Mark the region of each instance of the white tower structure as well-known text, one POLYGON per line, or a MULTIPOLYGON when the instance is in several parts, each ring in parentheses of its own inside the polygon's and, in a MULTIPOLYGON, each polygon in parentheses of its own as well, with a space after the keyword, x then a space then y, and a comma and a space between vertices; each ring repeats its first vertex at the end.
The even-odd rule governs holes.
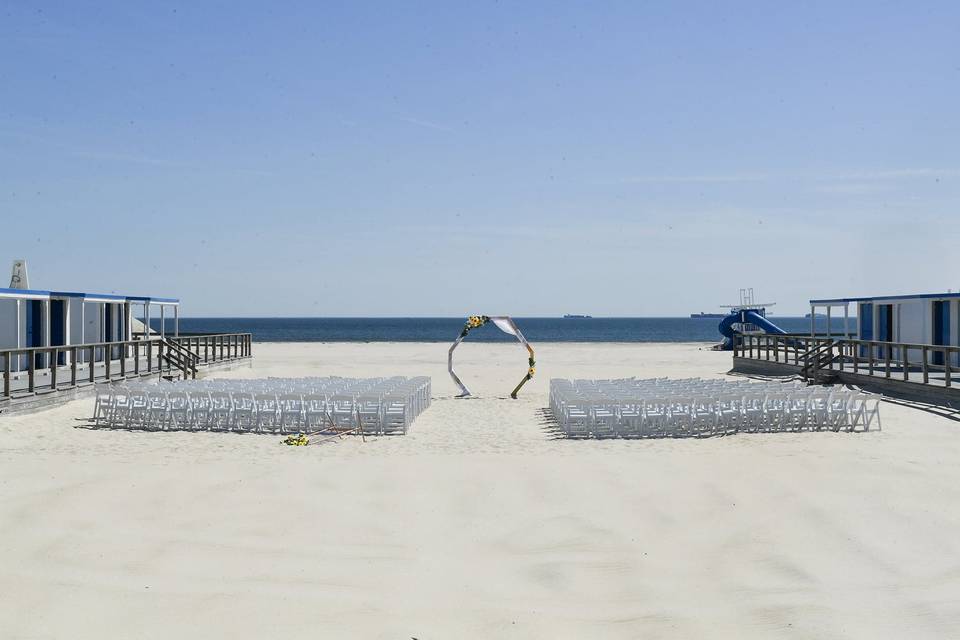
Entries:
POLYGON ((29 289, 29 281, 26 260, 20 259, 13 262, 9 288, 14 289, 29 289))

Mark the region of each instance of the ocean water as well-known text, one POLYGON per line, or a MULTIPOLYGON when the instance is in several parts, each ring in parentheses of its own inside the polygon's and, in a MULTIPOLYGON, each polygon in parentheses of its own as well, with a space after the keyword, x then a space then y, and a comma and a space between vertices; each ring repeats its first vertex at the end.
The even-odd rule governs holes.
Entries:
MULTIPOLYGON (((244 332, 253 334, 255 342, 453 342, 463 326, 466 318, 180 318, 181 332, 218 333, 244 332)), ((580 319, 548 318, 514 318, 524 335, 531 342, 720 342, 719 319, 665 318, 602 318, 580 319)), ((473 341, 513 341, 491 324, 471 332, 469 339, 473 341)), ((809 332, 809 318, 770 317, 773 322, 788 332, 809 332)), ((818 330, 825 330, 825 321, 817 320, 818 330)))

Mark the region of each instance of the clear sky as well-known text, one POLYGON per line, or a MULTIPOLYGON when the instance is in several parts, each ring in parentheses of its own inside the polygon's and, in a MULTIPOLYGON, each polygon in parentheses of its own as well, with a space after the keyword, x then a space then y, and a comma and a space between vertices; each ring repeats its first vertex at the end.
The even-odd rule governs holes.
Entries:
POLYGON ((14 258, 27 258, 33 287, 179 296, 185 315, 396 316, 489 314, 663 316, 715 310, 749 286, 783 313, 803 313, 808 298, 960 289, 960 225, 960 4, 953 2, 324 2, 8 2, 0 5, 0 278, 14 258))

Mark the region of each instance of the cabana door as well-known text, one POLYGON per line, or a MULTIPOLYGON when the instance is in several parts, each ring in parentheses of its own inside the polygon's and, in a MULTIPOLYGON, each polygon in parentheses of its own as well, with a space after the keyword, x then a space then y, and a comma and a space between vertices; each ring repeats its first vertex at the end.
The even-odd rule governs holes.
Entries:
MULTIPOLYGON (((42 347, 44 342, 43 301, 39 300, 25 300, 25 347, 42 347)), ((34 354, 34 366, 37 368, 43 368, 43 354, 39 352, 34 354)), ((29 363, 29 356, 24 359, 29 363)))
MULTIPOLYGON (((932 336, 934 345, 950 345, 950 303, 947 301, 933 301, 933 325, 932 336)), ((943 353, 936 350, 933 354, 933 363, 937 365, 944 365, 944 360, 943 353)))
MULTIPOLYGON (((51 346, 60 346, 66 344, 66 301, 55 299, 50 300, 50 313, 51 317, 50 326, 50 342, 51 346)), ((57 357, 58 361, 57 364, 62 366, 66 364, 66 352, 60 352, 57 357)))
MULTIPOLYGON (((893 304, 881 304, 876 306, 878 331, 877 340, 885 342, 893 342, 894 338, 893 323, 893 304)), ((879 358, 894 357, 890 347, 880 347, 879 358)))

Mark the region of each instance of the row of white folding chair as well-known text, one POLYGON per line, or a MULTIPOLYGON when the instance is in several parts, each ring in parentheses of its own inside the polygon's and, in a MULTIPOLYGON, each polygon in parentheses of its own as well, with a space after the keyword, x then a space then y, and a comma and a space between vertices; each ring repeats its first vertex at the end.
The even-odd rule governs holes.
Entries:
MULTIPOLYGON (((97 425, 106 423, 118 426, 150 428, 237 428, 241 430, 284 430, 320 424, 320 411, 328 412, 329 397, 325 395, 306 396, 296 393, 296 402, 289 402, 281 409, 278 393, 208 391, 191 380, 191 384, 161 385, 118 385, 98 395, 94 418, 97 425)), ((375 423, 384 430, 406 429, 414 417, 429 404, 429 378, 422 378, 399 393, 391 391, 385 396, 378 394, 378 401, 387 398, 384 418, 375 423)), ((367 413, 373 399, 367 397, 367 413)), ((355 400, 357 396, 349 395, 350 400, 355 400)))
POLYGON ((751 431, 772 431, 814 429, 869 429, 874 419, 879 423, 879 397, 840 389, 824 392, 727 394, 715 397, 706 396, 685 398, 673 395, 621 403, 599 398, 550 405, 567 435, 605 437, 612 436, 673 435, 697 435, 751 431))
POLYGON ((776 383, 768 384, 758 383, 757 384, 719 381, 706 381, 702 383, 668 385, 664 384, 656 385, 589 385, 583 384, 579 385, 571 384, 567 381, 561 381, 553 380, 551 384, 551 394, 559 392, 574 393, 600 393, 615 396, 634 397, 638 395, 659 395, 665 393, 697 393, 711 391, 731 391, 743 389, 778 391, 790 391, 802 388, 800 384, 776 383))
POLYGON ((295 432, 303 430, 322 430, 332 426, 339 428, 353 428, 362 420, 364 431, 371 433, 405 432, 414 418, 413 402, 409 396, 362 396, 359 402, 352 394, 332 403, 323 395, 208 392, 186 391, 166 391, 156 388, 143 391, 117 392, 106 397, 111 401, 97 403, 101 408, 95 412, 95 424, 132 428, 155 429, 199 429, 274 432, 295 432))
POLYGON ((639 395, 658 395, 666 393, 693 393, 718 391, 722 392, 742 390, 767 391, 792 391, 802 389, 804 385, 798 385, 779 383, 770 384, 712 383, 685 385, 624 386, 608 385, 573 385, 565 381, 551 381, 551 394, 559 393, 572 394, 604 394, 612 396, 635 397, 639 395))

